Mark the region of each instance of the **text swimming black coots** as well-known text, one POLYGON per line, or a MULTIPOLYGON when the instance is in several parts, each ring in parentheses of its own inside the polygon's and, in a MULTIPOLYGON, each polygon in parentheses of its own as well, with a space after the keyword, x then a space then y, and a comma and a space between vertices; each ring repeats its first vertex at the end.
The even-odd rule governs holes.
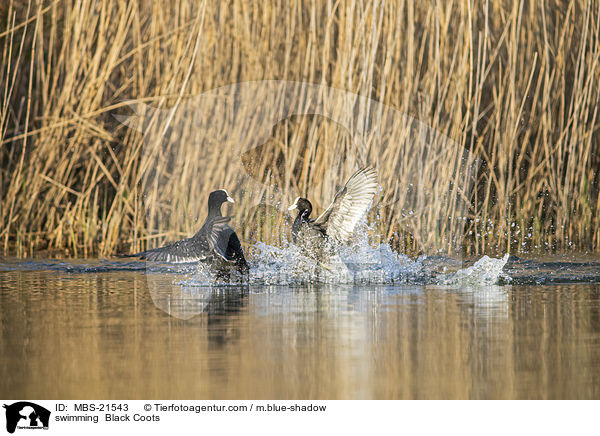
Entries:
POLYGON ((353 174, 346 183, 338 192, 329 207, 316 219, 311 219, 312 206, 309 199, 298 197, 288 210, 298 209, 298 214, 292 226, 292 234, 294 242, 309 248, 314 244, 319 245, 326 239, 332 239, 340 243, 346 242, 354 230, 359 221, 366 212, 377 190, 377 176, 374 169, 368 167, 360 170, 353 174))
POLYGON ((209 195, 208 204, 208 215, 201 229, 192 237, 167 244, 161 247, 130 255, 127 257, 139 257, 150 261, 175 263, 201 261, 210 263, 218 268, 233 264, 243 273, 248 273, 248 266, 238 237, 234 230, 227 224, 231 218, 222 216, 221 211, 222 204, 227 201, 234 202, 225 190, 216 190, 209 195))

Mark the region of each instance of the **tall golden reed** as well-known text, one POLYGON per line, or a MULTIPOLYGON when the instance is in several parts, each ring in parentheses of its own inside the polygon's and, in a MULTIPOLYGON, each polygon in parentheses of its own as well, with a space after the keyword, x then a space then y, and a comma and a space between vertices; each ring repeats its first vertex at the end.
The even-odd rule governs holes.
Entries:
POLYGON ((596 0, 488 1, 265 1, 201 2, 189 0, 9 0, 0 6, 0 243, 5 254, 30 255, 41 249, 62 250, 73 256, 104 255, 143 248, 193 233, 201 220, 208 191, 226 186, 238 201, 232 211, 235 225, 247 245, 257 240, 276 242, 286 235, 283 204, 301 193, 311 196, 320 210, 333 197, 336 187, 360 165, 376 165, 382 190, 370 215, 372 230, 405 251, 447 249, 447 240, 459 241, 468 253, 532 250, 600 250, 600 137, 598 115, 600 96, 600 5, 596 0), (119 124, 112 114, 131 113, 127 105, 131 100, 165 110, 175 109, 190 97, 226 84, 268 79, 286 80, 322 84, 372 98, 420 121, 460 145, 457 149, 480 161, 473 188, 459 193, 469 208, 458 218, 455 203, 436 197, 455 181, 457 164, 463 156, 448 156, 440 149, 435 159, 412 159, 409 130, 396 125, 397 143, 379 150, 368 140, 359 147, 342 127, 320 116, 294 116, 275 126, 271 139, 253 150, 239 150, 239 167, 231 169, 219 155, 219 143, 192 147, 193 125, 177 129, 177 138, 165 130, 160 146, 177 158, 169 162, 144 158, 148 148, 141 133, 119 124), (145 185, 150 163, 155 162, 168 183, 160 188, 145 185), (431 193, 410 193, 415 176, 423 186, 433 179, 431 193), (258 185, 250 191, 238 175, 243 169, 258 185))

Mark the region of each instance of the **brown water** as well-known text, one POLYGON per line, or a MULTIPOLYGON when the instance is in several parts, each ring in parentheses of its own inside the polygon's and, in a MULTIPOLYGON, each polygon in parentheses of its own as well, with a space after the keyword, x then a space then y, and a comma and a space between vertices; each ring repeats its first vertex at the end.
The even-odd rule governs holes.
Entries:
POLYGON ((1 398, 56 399, 427 399, 600 399, 600 284, 506 285, 466 289, 424 285, 295 287, 199 288, 176 289, 168 275, 135 271, 107 271, 95 273, 13 270, 0 271, 0 394, 1 398))

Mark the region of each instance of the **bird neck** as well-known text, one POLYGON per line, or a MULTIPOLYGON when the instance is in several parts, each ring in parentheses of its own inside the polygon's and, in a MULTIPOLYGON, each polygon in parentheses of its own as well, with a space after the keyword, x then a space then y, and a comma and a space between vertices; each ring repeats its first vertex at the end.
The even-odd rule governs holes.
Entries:
POLYGON ((207 219, 215 218, 216 217, 222 217, 221 208, 221 204, 216 205, 216 204, 209 205, 211 204, 209 204, 208 214, 207 219))

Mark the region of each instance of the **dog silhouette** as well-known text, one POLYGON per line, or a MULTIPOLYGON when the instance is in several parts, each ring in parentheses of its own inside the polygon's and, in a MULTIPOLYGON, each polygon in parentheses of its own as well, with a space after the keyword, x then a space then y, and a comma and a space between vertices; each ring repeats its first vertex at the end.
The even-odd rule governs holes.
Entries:
POLYGON ((23 419, 29 420, 29 426, 36 427, 40 425, 40 420, 43 427, 47 428, 49 424, 50 411, 34 403, 22 401, 24 402, 17 402, 10 405, 2 405, 6 410, 6 428, 9 433, 14 433, 15 430, 20 420, 23 419))

